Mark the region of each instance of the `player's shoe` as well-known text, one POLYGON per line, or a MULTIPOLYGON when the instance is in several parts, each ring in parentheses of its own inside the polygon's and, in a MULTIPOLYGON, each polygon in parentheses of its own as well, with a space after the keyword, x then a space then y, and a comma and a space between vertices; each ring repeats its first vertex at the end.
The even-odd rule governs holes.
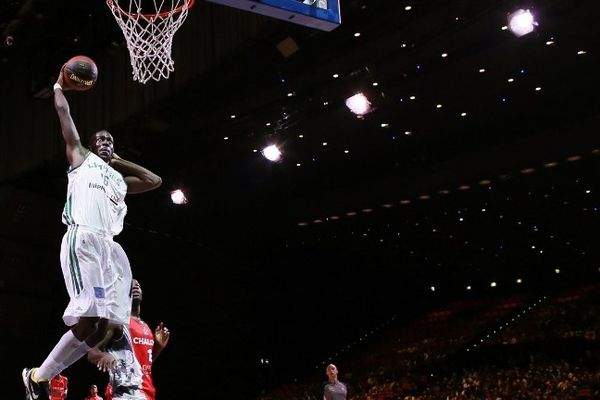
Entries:
POLYGON ((22 372, 22 377, 23 381, 26 391, 26 400, 46 400, 49 398, 48 393, 48 382, 34 382, 32 375, 35 369, 24 368, 22 372))

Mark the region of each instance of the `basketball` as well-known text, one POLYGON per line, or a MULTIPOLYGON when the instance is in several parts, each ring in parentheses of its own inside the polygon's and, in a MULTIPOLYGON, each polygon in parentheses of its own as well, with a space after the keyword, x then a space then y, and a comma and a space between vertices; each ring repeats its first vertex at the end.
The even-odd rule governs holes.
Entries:
POLYGON ((96 82, 98 75, 98 71, 96 63, 91 58, 81 55, 77 55, 68 60, 64 67, 63 76, 64 83, 70 88, 74 90, 82 91, 90 89, 96 82))

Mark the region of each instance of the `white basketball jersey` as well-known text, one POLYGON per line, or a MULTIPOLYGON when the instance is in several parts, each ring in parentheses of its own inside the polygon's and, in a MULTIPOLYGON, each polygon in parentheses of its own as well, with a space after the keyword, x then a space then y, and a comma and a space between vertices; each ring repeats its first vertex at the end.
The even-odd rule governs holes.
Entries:
POLYGON ((81 165, 68 172, 68 179, 67 198, 62 216, 63 223, 67 225, 79 225, 90 228, 103 234, 114 236, 119 234, 123 228, 123 223, 127 208, 124 201, 127 190, 127 186, 121 174, 110 166, 94 153, 89 152, 81 165))
POLYGON ((134 354, 132 343, 128 327, 124 326, 122 330, 122 337, 113 340, 107 350, 111 354, 113 355, 117 362, 117 366, 113 369, 109 371, 110 381, 112 387, 113 399, 147 400, 140 390, 142 382, 142 369, 134 354))

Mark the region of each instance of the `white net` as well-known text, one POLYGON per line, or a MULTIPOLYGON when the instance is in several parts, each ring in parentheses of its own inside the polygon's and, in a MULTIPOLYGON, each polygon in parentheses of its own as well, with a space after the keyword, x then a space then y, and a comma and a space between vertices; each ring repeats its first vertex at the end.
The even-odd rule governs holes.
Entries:
POLYGON ((133 80, 144 84, 151 79, 156 81, 169 78, 170 73, 174 71, 174 62, 171 57, 173 37, 187 17, 189 8, 193 5, 194 0, 106 0, 109 7, 124 35, 129 51, 133 76, 133 80))

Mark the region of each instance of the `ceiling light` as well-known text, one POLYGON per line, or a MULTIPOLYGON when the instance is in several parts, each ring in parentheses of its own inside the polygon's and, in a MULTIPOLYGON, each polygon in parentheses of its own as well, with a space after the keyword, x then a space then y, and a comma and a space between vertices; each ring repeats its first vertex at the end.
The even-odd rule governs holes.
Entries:
POLYGON ((445 58, 449 55, 446 53, 442 53, 441 56, 443 58, 445 58))
POLYGON ((236 117, 237 116, 233 114, 231 115, 230 116, 231 119, 235 119, 236 117))
POLYGON ((345 104, 350 110, 350 111, 359 116, 365 115, 374 110, 371 103, 368 99, 363 93, 360 92, 346 99, 345 104))
POLYGON ((377 87, 379 85, 378 82, 374 82, 373 81, 372 86, 377 87))
POLYGON ((381 123, 381 125, 379 125, 383 128, 385 128, 389 127, 389 124, 387 123, 381 123))
POLYGON ((344 153, 347 154, 349 153, 349 150, 344 150, 344 153))
POLYGON ((322 144, 323 146, 327 146, 328 143, 327 142, 323 142, 322 144))
POLYGON ((496 287, 497 286, 496 282, 491 282, 490 285, 490 287, 496 287))
POLYGON ((483 73, 487 70, 484 68, 480 68, 479 71, 479 73, 483 73))
POLYGON ((438 109, 442 108, 444 106, 441 104, 437 104, 436 107, 438 109))
POLYGON ((585 50, 580 50, 576 53, 579 55, 582 55, 587 54, 587 51, 585 50))
POLYGON ((406 5, 404 9, 407 11, 410 11, 412 8, 412 6, 408 5, 407 6, 406 5))
POLYGON ((408 131, 408 130, 403 133, 407 136, 408 136, 412 135, 412 131, 408 131))
POLYGON ((356 32, 355 34, 354 32, 354 37, 360 37, 361 35, 361 33, 360 32, 356 32))
POLYGON ((538 25, 530 11, 531 10, 526 10, 520 9, 508 15, 509 24, 508 25, 512 33, 519 37, 523 36, 533 31, 537 25, 538 25))
POLYGON ((461 115, 461 117, 463 117, 467 116, 467 113, 466 112, 462 112, 461 115))
POLYGON ((261 151, 261 152, 265 158, 269 160, 274 162, 280 160, 281 156, 281 152, 277 146, 275 145, 270 145, 266 147, 261 151))
POLYGON ((535 88, 535 91, 541 91, 542 88, 538 86, 538 87, 535 88))
POLYGON ((183 205, 188 203, 188 200, 182 190, 178 189, 175 190, 170 192, 171 199, 173 203, 179 205, 183 205))
POLYGON ((337 78, 340 76, 336 73, 332 75, 333 78, 337 78))

